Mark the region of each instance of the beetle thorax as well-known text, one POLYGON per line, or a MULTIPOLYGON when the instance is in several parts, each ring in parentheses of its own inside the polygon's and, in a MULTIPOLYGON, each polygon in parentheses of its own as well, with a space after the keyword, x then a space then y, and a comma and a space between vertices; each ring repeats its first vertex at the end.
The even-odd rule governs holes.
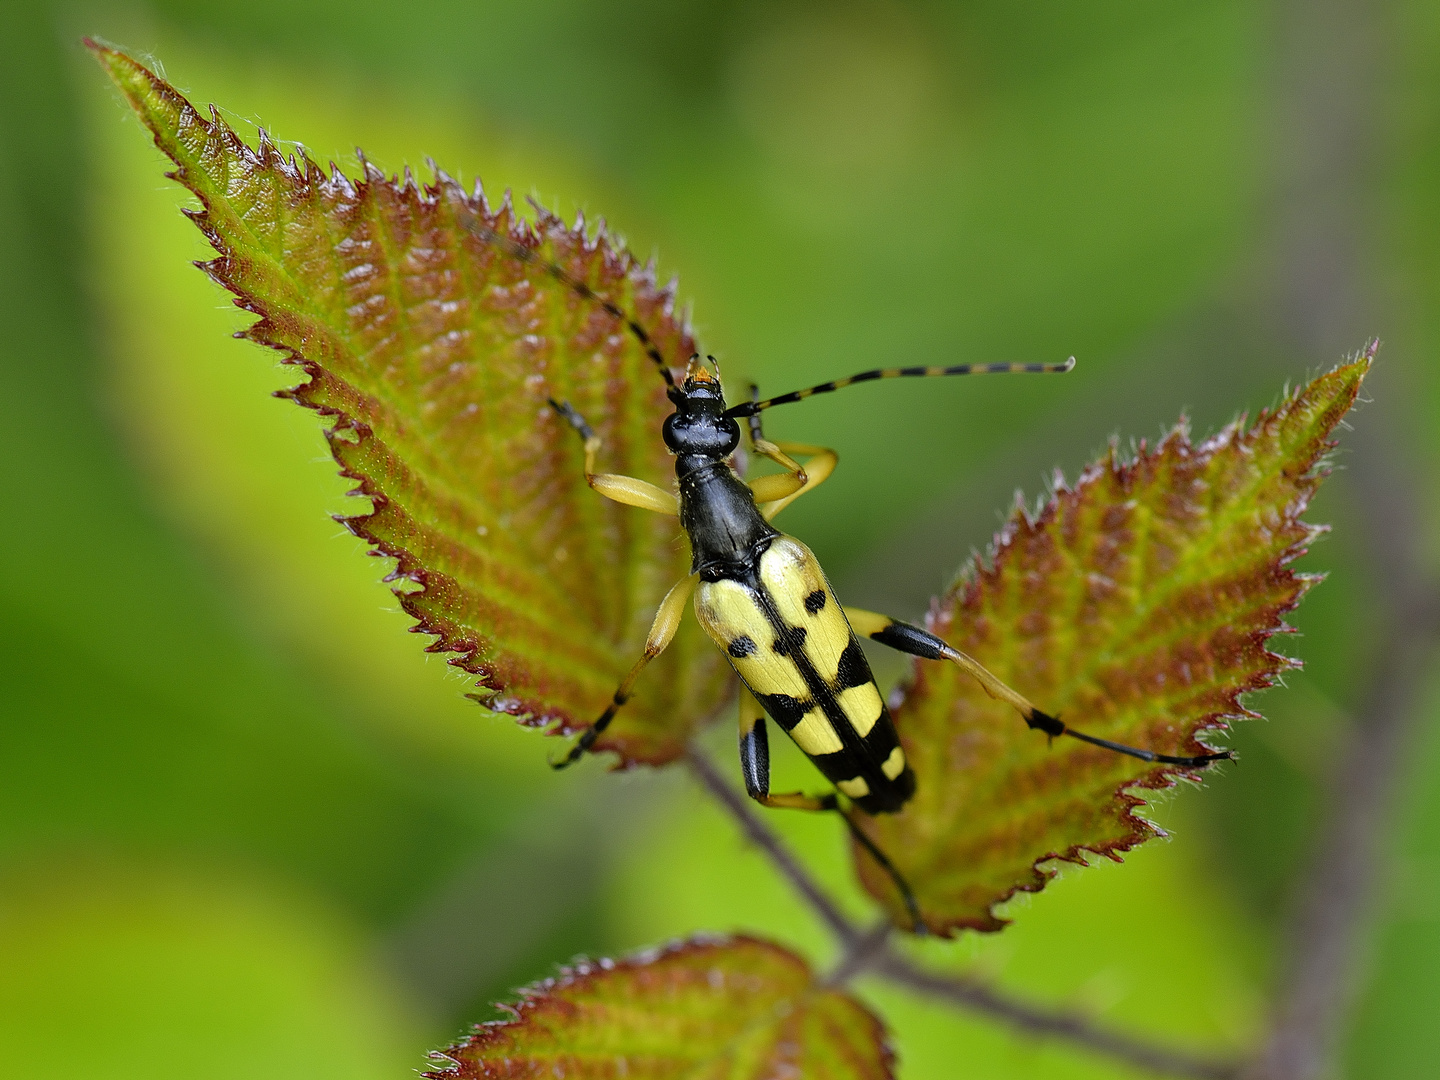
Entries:
POLYGON ((750 490, 726 461, 739 446, 740 432, 736 419, 724 415, 725 405, 719 381, 703 368, 692 365, 682 386, 671 395, 676 411, 664 421, 663 434, 665 443, 677 456, 681 523, 691 541, 694 568, 707 580, 747 573, 777 532, 762 516, 750 490))

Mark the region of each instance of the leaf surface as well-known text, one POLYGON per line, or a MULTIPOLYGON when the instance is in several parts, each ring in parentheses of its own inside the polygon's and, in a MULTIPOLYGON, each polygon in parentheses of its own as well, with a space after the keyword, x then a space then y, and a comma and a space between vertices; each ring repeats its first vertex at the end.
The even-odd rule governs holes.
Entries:
POLYGON ((478 1025, 471 1037, 443 1052, 451 1067, 424 1075, 437 1080, 546 1077, 717 1080, 766 1080, 773 1077, 805 1077, 817 1080, 889 1080, 892 1060, 880 1022, 848 994, 816 985, 806 962, 776 945, 746 937, 697 939, 620 961, 580 965, 523 992, 521 1003, 508 1008, 514 1019, 478 1025))
MULTIPOLYGON (((670 585, 690 571, 688 549, 675 519, 620 506, 592 492, 583 479, 581 440, 547 405, 547 397, 570 401, 605 440, 598 467, 669 486, 674 466, 658 434, 668 406, 653 363, 620 321, 493 237, 501 236, 553 262, 640 322, 667 361, 682 366, 695 347, 667 289, 600 230, 591 236, 540 209, 533 225, 518 219, 507 197, 497 209, 438 170, 432 185, 386 176, 363 160, 359 179, 319 169, 303 152, 283 156, 263 131, 250 149, 212 108, 208 120, 165 81, 117 50, 89 44, 202 208, 188 213, 220 255, 202 267, 259 318, 241 336, 278 350, 309 377, 284 395, 328 418, 331 452, 373 509, 341 520, 379 555, 396 559, 392 580, 401 605, 450 663, 478 677, 478 700, 530 724, 572 733, 595 719, 639 654, 656 607, 670 585)), ((715 711, 732 689, 727 665, 692 619, 687 621, 596 748, 618 752, 622 765, 675 759, 693 727, 715 711)))
MULTIPOLYGON (((1181 424, 1152 449, 1142 443, 1132 461, 1113 449, 1031 516, 1019 508, 996 539, 989 564, 969 568, 932 607, 928 627, 1051 714, 1086 734, 1169 755, 1194 756, 1210 750, 1196 736, 1255 715, 1241 703, 1241 695, 1268 687, 1297 662, 1268 650, 1267 638, 1287 629, 1282 618, 1318 579, 1290 568, 1319 530, 1300 519, 1324 474, 1330 434, 1353 403, 1371 359, 1372 351, 1299 389, 1247 428, 1242 420, 1195 447, 1181 424)), ((1084 863, 1086 852, 1114 857, 1160 832, 1135 813, 1144 803, 1133 789, 1169 787, 1184 769, 1145 762, 1062 736, 1051 742, 951 663, 917 662, 894 719, 919 780, 918 794, 900 815, 864 819, 863 825, 909 881, 931 931, 997 930, 1005 924, 991 909, 1019 891, 1039 891, 1055 871, 1041 865, 1052 858, 1084 863)), ((856 846, 854 852, 863 882, 902 926, 910 922, 889 878, 856 846)))

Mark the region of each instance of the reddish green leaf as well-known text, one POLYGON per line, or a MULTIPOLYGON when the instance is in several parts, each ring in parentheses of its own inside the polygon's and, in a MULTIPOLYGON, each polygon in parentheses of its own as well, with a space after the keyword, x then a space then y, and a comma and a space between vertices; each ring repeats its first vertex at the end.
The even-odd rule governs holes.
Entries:
MULTIPOLYGON (((478 676, 483 701, 528 723, 571 732, 593 721, 640 652, 651 617, 667 588, 690 569, 677 521, 620 506, 591 492, 583 480, 580 440, 547 406, 547 396, 571 401, 606 440, 599 467, 668 485, 674 465, 657 434, 668 407, 653 364, 621 323, 538 268, 475 234, 474 221, 554 262, 638 319, 666 358, 682 366, 695 347, 673 310, 673 294, 599 230, 593 237, 541 210, 533 227, 516 218, 508 199, 492 210, 478 188, 468 194, 442 172, 422 188, 409 176, 388 179, 367 162, 358 180, 322 171, 301 152, 286 158, 263 132, 253 151, 212 110, 208 121, 167 83, 118 51, 90 44, 203 209, 189 214, 220 254, 203 268, 259 318, 243 335, 278 350, 309 377, 287 395, 334 422, 328 434, 334 457, 374 509, 343 520, 379 554, 396 559, 396 593, 421 632, 436 636, 428 651, 453 653, 450 663, 478 676)), ((729 691, 728 667, 693 621, 688 621, 597 748, 618 751, 622 764, 671 761, 696 723, 713 713, 729 691)))
POLYGON ((474 1034, 442 1055, 453 1064, 443 1071, 425 1074, 435 1080, 532 1077, 733 1080, 804 1077, 816 1080, 877 1080, 892 1077, 892 1059, 880 1022, 848 994, 816 985, 806 962, 776 945, 746 937, 697 939, 617 962, 585 963, 526 991, 509 1020, 477 1025, 474 1034))
MULTIPOLYGON (((1241 694, 1271 686, 1279 672, 1298 665, 1265 645, 1316 579, 1289 568, 1318 530, 1299 520, 1323 475, 1330 434, 1353 403, 1370 362, 1369 352, 1294 393, 1247 429, 1238 423, 1196 447, 1181 426, 1128 462, 1115 452, 1086 469, 1072 489, 1061 488, 1034 518, 1019 510, 996 540, 990 565, 968 570, 932 609, 929 626, 1041 707, 1088 734, 1169 755, 1191 756, 1207 752, 1197 735, 1253 714, 1240 701, 1241 694)), ((951 664, 919 663, 895 717, 906 752, 920 779, 917 796, 901 815, 872 819, 865 826, 910 882, 931 930, 948 934, 961 927, 995 931, 1004 925, 991 908, 1019 891, 1039 891, 1053 873, 1040 864, 1056 858, 1083 863, 1087 852, 1115 857, 1158 832, 1134 812, 1144 804, 1132 789, 1170 787, 1180 768, 1157 766, 1063 737, 1050 743, 951 664)), ((855 853, 863 881, 903 926, 910 923, 889 879, 858 847, 855 853)))

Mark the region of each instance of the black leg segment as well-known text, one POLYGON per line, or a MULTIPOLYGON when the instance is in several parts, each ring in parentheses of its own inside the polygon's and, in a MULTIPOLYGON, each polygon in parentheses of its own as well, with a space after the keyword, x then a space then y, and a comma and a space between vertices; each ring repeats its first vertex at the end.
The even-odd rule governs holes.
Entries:
POLYGON ((628 695, 623 695, 617 691, 610 704, 596 721, 583 731, 576 741, 562 758, 550 762, 552 769, 561 770, 575 763, 590 749, 598 738, 608 727, 620 707, 624 705, 628 699, 628 695))
POLYGON ((912 921, 913 932, 918 936, 928 936, 928 927, 922 916, 916 899, 909 885, 888 858, 859 827, 850 816, 838 807, 832 807, 840 812, 852 836, 876 861, 896 885, 912 921))
POLYGON ((945 658, 946 645, 940 638, 912 625, 896 621, 890 621, 888 625, 876 632, 870 634, 871 639, 898 651, 926 659, 937 660, 945 658))
POLYGON ((739 747, 741 767, 747 795, 766 807, 836 812, 843 818, 852 836, 876 861, 892 880, 901 894, 917 935, 926 935, 927 929, 911 888, 889 859, 854 822, 850 814, 842 807, 835 793, 811 796, 800 793, 774 794, 770 793, 770 763, 765 713, 748 687, 742 683, 739 696, 739 747))
MULTIPOLYGON (((1060 733, 1097 746, 1146 761, 1198 768, 1219 760, 1233 760, 1233 753, 1229 751, 1213 752, 1196 756, 1171 756, 1131 747, 1108 740, 1088 735, 1069 728, 1057 719, 1037 712, 1037 716, 1044 721, 1057 726, 1061 729, 1060 733)), ((1048 733, 1048 729, 1027 718, 1027 723, 1048 733)))
POLYGON ((973 659, 950 646, 942 639, 918 627, 869 612, 846 608, 846 614, 856 632, 904 653, 926 659, 951 661, 975 677, 990 696, 1011 704, 1020 714, 1029 728, 1041 731, 1051 737, 1066 736, 1145 761, 1199 769, 1217 760, 1232 760, 1232 751, 1222 751, 1193 756, 1173 756, 1136 748, 1076 731, 1055 717, 1040 710, 973 659))
POLYGON ((572 426, 587 443, 591 440, 596 438, 595 432, 569 402, 558 402, 553 398, 548 398, 548 402, 552 408, 572 426))
POLYGON ((753 727, 747 732, 742 733, 740 740, 740 764, 747 793, 752 799, 761 800, 769 797, 770 765, 766 719, 762 716, 755 720, 753 727))
POLYGON ((611 702, 600 716, 580 736, 564 757, 550 763, 554 769, 562 769, 579 760, 607 728, 619 709, 629 700, 633 686, 645 667, 669 645, 680 623, 681 616, 698 580, 698 575, 692 574, 674 585, 661 603, 652 624, 642 655, 614 692, 611 702))

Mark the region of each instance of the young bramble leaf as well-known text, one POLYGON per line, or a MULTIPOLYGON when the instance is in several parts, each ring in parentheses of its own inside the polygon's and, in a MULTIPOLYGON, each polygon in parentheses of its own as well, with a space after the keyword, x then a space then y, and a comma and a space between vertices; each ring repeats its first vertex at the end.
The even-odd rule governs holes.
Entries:
POLYGON ((634 1080, 683 1077, 741 1080, 791 1076, 844 1080, 890 1080, 892 1059, 879 1021, 847 993, 816 985, 806 962, 776 945, 745 937, 690 941, 621 961, 585 964, 525 991, 510 1020, 478 1025, 473 1035, 442 1053, 453 1064, 446 1070, 424 1074, 436 1080, 537 1077, 598 1078, 628 1077, 634 1080))
MULTIPOLYGON (((637 318, 667 361, 683 365, 695 346, 673 311, 673 296, 601 231, 592 239, 542 210, 534 227, 516 219, 507 199, 495 210, 442 173, 426 187, 386 177, 362 159, 363 177, 352 182, 333 167, 328 177, 301 152, 285 158, 263 132, 253 151, 212 110, 208 121, 166 82, 115 49, 88 43, 203 208, 189 214, 220 254, 203 268, 259 318, 242 336, 280 351, 309 378, 285 395, 333 420, 328 439, 336 459, 374 509, 343 521, 380 554, 394 558, 399 602, 453 664, 480 677, 481 700, 528 723, 574 732, 594 719, 638 656, 658 600, 690 567, 676 519, 629 510, 590 491, 583 478, 581 440, 547 404, 547 396, 570 401, 605 440, 598 467, 667 484, 674 466, 658 435, 668 408, 655 366, 622 322, 512 251, 522 244, 637 318)), ((678 756, 689 733, 729 692, 728 668, 698 627, 689 620, 596 748, 617 751, 622 764, 662 763, 678 756)))
MULTIPOLYGON (((1239 695, 1264 688, 1297 662, 1268 651, 1266 642, 1316 579, 1289 568, 1318 530, 1299 519, 1322 478, 1330 434, 1355 400, 1375 348, 1362 357, 1311 382, 1245 429, 1238 423, 1196 447, 1178 427, 1152 450, 1142 444, 1134 461, 1122 461, 1115 451, 1087 469, 1072 489, 1060 489, 1034 519, 1019 510, 997 539, 991 564, 963 575, 932 610, 930 627, 1038 705, 1081 732, 1164 754, 1188 756, 1207 752, 1196 736, 1238 717, 1253 717, 1239 695)), ((947 934, 964 927, 993 931, 1004 925, 991 908, 1018 891, 1039 891, 1052 874, 1040 865, 1053 857, 1083 863, 1086 852, 1116 857, 1157 832, 1134 812, 1144 802, 1126 789, 1170 787, 1178 772, 1064 737, 1050 741, 952 665, 921 662, 895 716, 907 754, 920 778, 918 794, 902 815, 866 821, 866 828, 909 880, 931 930, 947 934)), ((903 926, 910 923, 889 879, 858 847, 855 853, 863 881, 903 926)))

